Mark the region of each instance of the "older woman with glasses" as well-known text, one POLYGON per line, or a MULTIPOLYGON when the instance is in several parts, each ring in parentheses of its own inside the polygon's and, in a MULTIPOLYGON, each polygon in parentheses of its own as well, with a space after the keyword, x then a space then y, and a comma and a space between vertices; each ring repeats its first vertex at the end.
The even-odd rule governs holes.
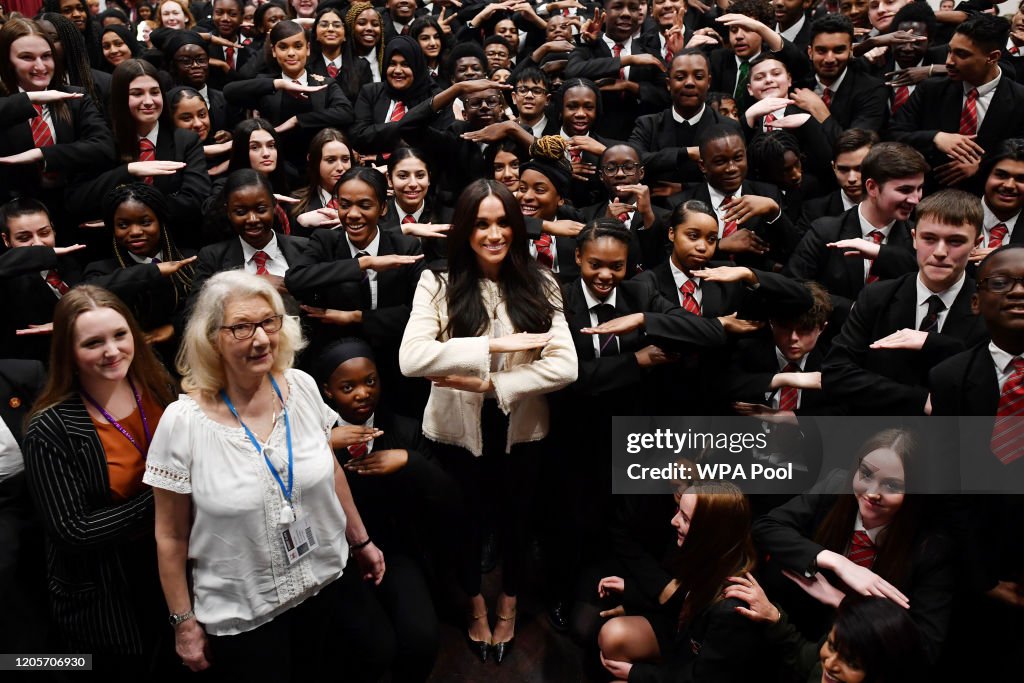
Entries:
MULTIPOLYGON (((388 661, 373 654, 389 642, 361 610, 368 602, 366 588, 346 565, 351 552, 362 578, 379 584, 385 569, 383 556, 368 536, 354 503, 344 474, 333 457, 331 437, 339 416, 326 405, 313 378, 290 367, 303 342, 297 320, 285 315, 281 296, 265 279, 243 272, 227 271, 210 278, 204 286, 185 331, 178 364, 186 393, 166 410, 167 427, 155 432, 144 479, 154 487, 158 554, 161 581, 175 632, 176 649, 184 664, 196 672, 213 665, 223 677, 287 680, 325 670, 329 635, 334 658, 338 647, 351 651, 347 660, 356 672, 379 676, 380 668, 363 658, 388 661), (185 572, 192 559, 191 577, 185 572)), ((336 448, 366 442, 381 433, 370 428, 338 430, 336 448)))

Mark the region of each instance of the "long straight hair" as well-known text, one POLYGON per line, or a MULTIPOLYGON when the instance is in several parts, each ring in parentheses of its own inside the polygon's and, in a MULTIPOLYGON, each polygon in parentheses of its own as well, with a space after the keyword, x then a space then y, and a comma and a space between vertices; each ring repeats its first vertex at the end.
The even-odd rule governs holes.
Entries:
MULTIPOLYGON (((921 505, 923 501, 918 495, 908 494, 890 522, 877 536, 877 554, 871 570, 897 587, 907 576, 915 538, 921 526, 921 505)), ((853 532, 858 512, 857 498, 853 493, 840 495, 816 531, 814 540, 826 548, 842 555, 845 551, 853 532)), ((884 448, 893 450, 903 463, 907 488, 911 490, 916 475, 917 443, 912 433, 904 429, 894 428, 881 431, 866 441, 858 453, 850 482, 851 487, 863 458, 873 451, 884 448)))
POLYGON ((732 483, 701 483, 685 493, 696 493, 697 500, 688 531, 675 567, 675 575, 686 597, 679 618, 679 627, 684 630, 694 618, 720 599, 728 577, 746 573, 754 568, 756 555, 751 536, 752 513, 748 498, 732 483))
POLYGON ((170 120, 170 114, 164 87, 156 68, 147 61, 139 59, 127 59, 114 69, 112 76, 109 111, 115 140, 120 160, 124 163, 134 162, 139 160, 138 125, 128 105, 128 93, 132 82, 139 77, 148 76, 154 79, 160 87, 162 106, 159 122, 161 128, 168 134, 173 134, 173 125, 170 120))
POLYGON ((134 342, 134 355, 128 375, 136 386, 142 388, 163 407, 174 401, 173 382, 165 367, 160 363, 131 312, 119 298, 107 290, 91 285, 79 285, 72 289, 60 299, 54 311, 49 373, 46 385, 33 407, 32 414, 38 414, 65 401, 80 389, 74 350, 75 344, 76 323, 79 316, 88 311, 109 308, 120 314, 126 320, 134 342))
POLYGON ((323 156, 323 147, 330 142, 339 142, 345 145, 349 151, 353 167, 357 164, 357 156, 343 131, 333 128, 324 128, 315 134, 310 143, 307 158, 307 171, 306 186, 295 192, 294 196, 300 201, 290 210, 291 216, 297 216, 307 211, 312 199, 317 196, 321 187, 320 166, 323 156))
POLYGON ((446 297, 449 322, 446 331, 450 337, 473 337, 485 332, 489 319, 480 291, 479 282, 484 277, 472 246, 480 204, 488 197, 495 197, 502 203, 507 223, 512 230, 512 238, 506 257, 500 266, 498 284, 510 319, 516 332, 544 333, 550 330, 555 310, 558 287, 554 279, 544 274, 535 260, 530 257, 524 219, 514 196, 505 186, 493 180, 480 179, 469 185, 461 194, 456 204, 452 226, 448 236, 447 287, 446 297))
MULTIPOLYGON (((62 60, 57 59, 55 46, 51 37, 43 31, 35 21, 21 17, 8 18, 0 30, 0 83, 3 89, 3 95, 11 95, 19 92, 19 83, 10 56, 11 47, 16 40, 28 36, 37 36, 45 40, 53 56, 54 68, 50 83, 48 87, 52 87, 63 82, 65 65, 62 60)), ((54 117, 67 123, 71 122, 70 109, 65 101, 60 100, 47 104, 54 117)))
POLYGON ((236 125, 232 133, 232 144, 229 156, 228 174, 239 170, 252 168, 249 156, 249 144, 252 134, 257 130, 263 130, 270 134, 278 151, 278 158, 276 167, 270 174, 266 174, 276 192, 284 194, 288 192, 288 175, 286 171, 283 149, 280 144, 280 138, 272 123, 262 118, 251 118, 242 121, 236 125))

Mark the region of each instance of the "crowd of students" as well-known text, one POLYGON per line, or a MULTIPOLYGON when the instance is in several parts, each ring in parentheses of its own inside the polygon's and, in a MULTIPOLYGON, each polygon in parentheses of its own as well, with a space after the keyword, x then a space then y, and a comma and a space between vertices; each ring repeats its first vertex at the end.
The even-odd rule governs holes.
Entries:
POLYGON ((112 677, 306 677, 327 661, 345 680, 483 678, 487 667, 514 657, 518 598, 539 555, 541 597, 550 626, 576 642, 593 681, 814 681, 1005 680, 1020 668, 1024 623, 1024 540, 1020 484, 1024 473, 1024 269, 1024 7, 1003 18, 988 0, 933 3, 902 0, 571 0, 502 2, 290 0, 45 1, 4 16, 0 36, 0 444, 0 649, 9 652, 86 652, 112 677), (814 416, 908 416, 950 429, 949 416, 976 416, 993 422, 960 465, 975 481, 1002 483, 1000 496, 961 482, 956 495, 924 495, 934 441, 908 423, 861 434, 855 462, 844 472, 809 473, 810 490, 787 501, 705 481, 663 496, 611 495, 613 416, 749 416, 810 431, 814 416), (451 602, 476 663, 460 672, 438 668, 439 620, 451 602), (320 526, 314 550, 280 549, 300 510, 320 526), (500 593, 485 597, 482 576, 501 561, 500 593))

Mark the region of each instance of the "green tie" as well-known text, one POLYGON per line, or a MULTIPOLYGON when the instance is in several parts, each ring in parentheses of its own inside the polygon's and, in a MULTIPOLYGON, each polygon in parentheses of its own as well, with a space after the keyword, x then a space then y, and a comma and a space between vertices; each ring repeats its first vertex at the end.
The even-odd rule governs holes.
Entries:
POLYGON ((750 67, 749 62, 743 61, 739 66, 739 71, 733 98, 739 103, 740 98, 745 97, 747 93, 747 85, 749 81, 749 75, 750 67))

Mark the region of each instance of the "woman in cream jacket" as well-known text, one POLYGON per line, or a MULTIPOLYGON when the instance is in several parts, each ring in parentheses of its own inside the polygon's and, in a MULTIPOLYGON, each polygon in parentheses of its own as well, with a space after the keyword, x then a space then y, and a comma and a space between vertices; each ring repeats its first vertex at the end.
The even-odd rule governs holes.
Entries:
POLYGON ((434 442, 441 462, 461 484, 467 507, 466 527, 457 531, 460 546, 459 579, 470 600, 468 639, 470 647, 483 661, 492 652, 500 664, 514 637, 516 595, 522 572, 526 538, 525 530, 541 462, 538 442, 548 434, 548 408, 544 394, 561 389, 577 379, 577 361, 574 346, 562 310, 561 296, 556 281, 530 258, 523 216, 510 190, 495 181, 479 180, 467 187, 457 203, 449 237, 448 272, 425 271, 420 279, 400 350, 400 366, 404 375, 428 377, 433 382, 423 421, 423 433, 434 442), (486 499, 494 499, 503 554, 502 593, 496 605, 497 622, 492 634, 480 585, 481 512, 486 499))

